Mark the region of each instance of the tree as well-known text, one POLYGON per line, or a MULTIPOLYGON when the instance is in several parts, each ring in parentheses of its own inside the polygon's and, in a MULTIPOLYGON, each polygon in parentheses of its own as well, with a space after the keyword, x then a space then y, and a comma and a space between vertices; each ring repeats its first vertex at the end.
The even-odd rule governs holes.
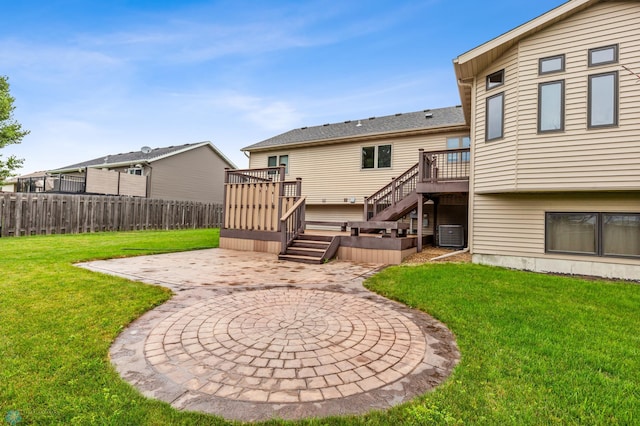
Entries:
MULTIPOLYGON (((24 136, 30 133, 28 130, 23 130, 21 125, 13 119, 13 112, 15 108, 13 104, 15 99, 10 95, 8 77, 4 76, 0 76, 0 149, 12 144, 19 144, 24 136)), ((2 159, 2 155, 0 155, 0 183, 12 176, 12 172, 21 166, 24 160, 19 159, 12 155, 5 160, 2 159)))

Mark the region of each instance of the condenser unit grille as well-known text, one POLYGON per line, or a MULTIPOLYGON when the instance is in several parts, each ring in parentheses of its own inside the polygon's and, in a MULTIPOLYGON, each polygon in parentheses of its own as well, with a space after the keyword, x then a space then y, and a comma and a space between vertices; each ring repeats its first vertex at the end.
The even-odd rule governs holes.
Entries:
POLYGON ((439 237, 439 246, 444 247, 459 247, 459 248, 464 246, 464 230, 462 225, 439 225, 438 229, 439 237))

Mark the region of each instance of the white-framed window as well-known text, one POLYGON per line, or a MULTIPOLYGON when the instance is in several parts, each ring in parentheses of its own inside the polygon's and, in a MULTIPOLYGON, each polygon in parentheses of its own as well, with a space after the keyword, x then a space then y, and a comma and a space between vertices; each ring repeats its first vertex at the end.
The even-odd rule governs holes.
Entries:
POLYGON ((503 137, 504 133, 504 91, 493 96, 487 98, 486 105, 485 141, 489 141, 499 139, 503 137))
POLYGON ((391 167, 392 145, 390 144, 386 144, 384 145, 370 146, 362 147, 361 160, 361 169, 372 169, 389 168, 391 167))
POLYGON ((127 169, 127 173, 129 174, 142 176, 143 174, 143 169, 139 167, 135 167, 127 169))
POLYGON ((564 130, 564 80, 540 83, 538 93, 538 132, 542 133, 547 132, 554 132, 564 130))
MULTIPOLYGON (((470 136, 461 136, 459 137, 451 137, 447 138, 447 149, 451 149, 470 148, 470 136)), ((469 162, 470 158, 469 152, 456 153, 452 153, 448 154, 447 159, 448 162, 469 162)))

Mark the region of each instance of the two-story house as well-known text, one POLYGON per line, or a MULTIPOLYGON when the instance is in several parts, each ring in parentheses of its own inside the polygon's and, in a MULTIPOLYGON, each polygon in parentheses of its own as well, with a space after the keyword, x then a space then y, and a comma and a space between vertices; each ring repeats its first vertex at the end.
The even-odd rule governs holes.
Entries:
POLYGON ((640 1, 573 0, 499 37, 460 55, 454 62, 464 110, 472 135, 469 219, 469 244, 475 262, 532 270, 640 279, 640 76, 640 1))
POLYGON ((223 202, 223 185, 225 168, 236 169, 235 164, 230 160, 214 145, 208 141, 157 148, 143 146, 140 150, 124 153, 112 154, 73 164, 50 171, 40 185, 44 191, 105 194, 135 196, 159 199, 219 203, 223 202))
POLYGON ((317 220, 396 220, 405 215, 422 215, 424 225, 418 227, 418 239, 437 230, 436 224, 457 223, 465 226, 465 241, 475 262, 538 271, 640 279, 640 2, 625 0, 572 0, 454 59, 462 107, 438 109, 297 129, 245 148, 250 154, 251 169, 285 164, 289 177, 302 179, 302 195, 307 197, 307 217, 317 220), (406 188, 409 174, 413 180, 408 189, 389 196, 396 188, 406 188))

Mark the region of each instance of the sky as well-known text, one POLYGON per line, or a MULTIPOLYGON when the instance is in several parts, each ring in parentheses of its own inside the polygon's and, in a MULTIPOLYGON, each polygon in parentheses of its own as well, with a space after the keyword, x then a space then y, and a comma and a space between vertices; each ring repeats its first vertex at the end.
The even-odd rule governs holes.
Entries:
POLYGON ((8 77, 15 103, 14 118, 31 132, 20 144, 3 148, 0 155, 15 155, 26 160, 19 174, 57 168, 106 155, 140 150, 141 146, 161 147, 209 140, 240 168, 249 167, 241 148, 295 128, 461 104, 451 61, 463 53, 564 3, 564 0, 495 0, 489 3, 472 0, 360 0, 328 1, 228 0, 22 0, 3 3, 0 21, 0 74, 8 77))

